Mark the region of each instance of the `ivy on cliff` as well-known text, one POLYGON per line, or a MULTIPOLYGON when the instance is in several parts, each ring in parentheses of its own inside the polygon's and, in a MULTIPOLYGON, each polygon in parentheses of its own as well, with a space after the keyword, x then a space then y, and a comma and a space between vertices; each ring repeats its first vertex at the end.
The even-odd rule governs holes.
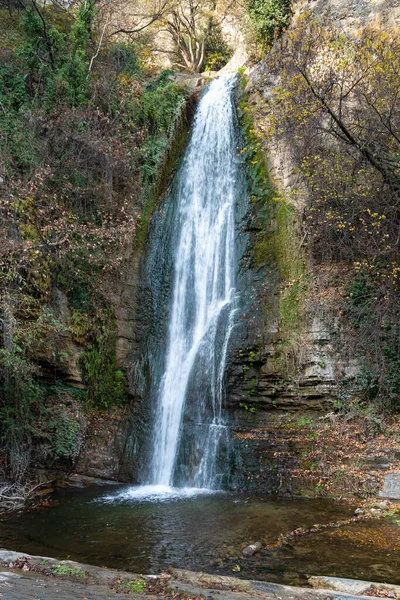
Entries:
MULTIPOLYGON (((263 151, 260 134, 255 123, 257 116, 255 108, 249 105, 246 96, 240 102, 239 115, 245 146, 239 153, 246 164, 249 182, 249 189, 252 206, 251 211, 252 226, 256 231, 253 242, 253 264, 257 267, 265 267, 271 278, 271 272, 275 271, 281 292, 279 301, 280 333, 281 339, 278 360, 286 375, 292 375, 298 368, 301 358, 297 348, 304 319, 306 294, 308 289, 305 254, 301 246, 300 230, 298 225, 299 215, 295 205, 277 192, 270 179, 266 157, 263 151)), ((268 292, 265 299, 265 308, 267 314, 270 309, 270 293, 268 292)))

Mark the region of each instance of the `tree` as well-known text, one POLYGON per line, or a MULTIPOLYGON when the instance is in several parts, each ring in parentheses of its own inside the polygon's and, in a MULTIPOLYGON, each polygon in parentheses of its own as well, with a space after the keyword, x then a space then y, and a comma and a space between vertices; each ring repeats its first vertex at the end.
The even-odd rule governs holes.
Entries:
POLYGON ((247 0, 246 5, 246 11, 250 18, 252 25, 248 34, 250 45, 255 44, 257 45, 262 54, 271 47, 275 39, 280 36, 282 32, 288 25, 291 14, 291 0, 247 0))
POLYGON ((165 19, 165 27, 172 40, 175 47, 172 52, 176 58, 177 65, 182 68, 195 72, 199 72, 204 62, 206 43, 211 34, 215 17, 216 1, 212 0, 189 0, 185 3, 176 3, 174 7, 170 10, 165 19))
MULTIPOLYGON (((199 72, 203 68, 207 49, 207 43, 218 30, 228 15, 232 14, 242 3, 238 0, 186 0, 182 2, 175 0, 152 0, 139 3, 120 3, 120 8, 117 12, 112 4, 114 15, 110 20, 111 25, 110 36, 124 36, 134 37, 146 30, 151 30, 154 35, 156 52, 170 55, 173 63, 179 68, 193 72, 199 72), (128 24, 121 27, 120 23, 125 19, 128 24)), ((103 19, 107 8, 105 4, 102 9, 103 19)))
POLYGON ((285 139, 304 178, 306 194, 303 225, 313 259, 324 269, 328 263, 338 274, 335 286, 340 286, 341 299, 326 308, 344 321, 343 331, 351 332, 342 344, 352 356, 357 355, 365 367, 359 378, 368 399, 373 398, 380 407, 397 409, 400 392, 399 282, 400 202, 400 82, 397 74, 400 69, 400 45, 397 32, 376 30, 371 28, 352 34, 338 30, 328 18, 316 19, 306 15, 299 19, 273 49, 267 66, 278 84, 272 92, 264 115, 263 128, 267 135, 285 139))
POLYGON ((312 122, 316 130, 333 138, 351 148, 380 175, 398 202, 400 191, 400 171, 398 157, 400 150, 400 109, 399 104, 400 82, 396 74, 400 59, 400 43, 393 34, 366 29, 360 39, 340 32, 329 22, 315 21, 305 17, 280 44, 275 54, 277 67, 285 89, 289 89, 291 109, 295 118, 297 110, 302 106, 304 121, 312 122))

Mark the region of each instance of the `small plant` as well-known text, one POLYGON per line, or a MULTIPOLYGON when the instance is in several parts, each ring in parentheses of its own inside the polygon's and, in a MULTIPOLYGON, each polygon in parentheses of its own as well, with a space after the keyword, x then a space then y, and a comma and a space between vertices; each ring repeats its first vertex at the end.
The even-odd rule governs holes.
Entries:
POLYGON ((69 328, 73 336, 75 341, 79 343, 83 343, 87 334, 90 330, 91 325, 88 317, 85 313, 75 310, 77 311, 72 312, 70 319, 70 326, 69 328))
POLYGON ((50 419, 48 428, 51 435, 51 446, 52 454, 56 460, 62 459, 67 460, 74 460, 78 455, 82 446, 84 435, 84 429, 79 421, 72 415, 62 408, 59 412, 54 414, 53 418, 50 419))
POLYGON ((138 579, 134 580, 123 580, 119 582, 115 588, 117 592, 134 593, 144 593, 146 588, 146 582, 142 579, 138 579))
POLYGON ((240 85, 241 89, 245 89, 247 85, 248 80, 246 75, 245 72, 245 67, 240 67, 238 70, 238 74, 240 78, 240 85))
POLYGON ((237 564, 232 567, 232 572, 240 572, 241 570, 241 568, 239 564, 237 564))
POLYGON ((250 406, 246 403, 242 402, 238 405, 246 412, 248 412, 253 414, 256 413, 256 407, 254 406, 250 406))
POLYGON ((52 572, 54 575, 72 577, 77 577, 82 578, 86 576, 87 575, 86 571, 84 571, 80 569, 75 569, 66 564, 57 564, 59 565, 54 565, 52 568, 52 572))
POLYGON ((115 343, 116 338, 114 323, 107 329, 103 325, 102 333, 97 339, 95 343, 88 344, 87 349, 81 358, 82 363, 88 388, 89 400, 91 400, 95 406, 105 409, 117 404, 122 405, 125 399, 124 386, 124 373, 120 370, 116 368, 115 343))
POLYGON ((313 419, 310 417, 302 416, 297 422, 295 425, 297 428, 301 428, 305 427, 312 428, 314 425, 315 424, 314 419, 313 419))
POLYGON ((291 15, 291 4, 290 0, 253 0, 246 3, 246 10, 250 19, 249 30, 247 37, 252 40, 252 45, 256 44, 256 55, 261 56, 269 49, 276 38, 279 37, 287 26, 291 15))

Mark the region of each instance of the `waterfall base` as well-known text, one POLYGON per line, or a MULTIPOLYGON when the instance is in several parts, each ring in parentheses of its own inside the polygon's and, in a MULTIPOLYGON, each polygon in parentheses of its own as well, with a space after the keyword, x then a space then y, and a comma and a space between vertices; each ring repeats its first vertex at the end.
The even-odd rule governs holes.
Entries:
POLYGON ((196 496, 214 494, 218 493, 218 490, 203 488, 194 488, 188 487, 178 488, 161 485, 147 485, 143 486, 136 486, 125 489, 117 493, 108 495, 102 498, 101 501, 110 503, 114 502, 130 500, 144 502, 142 501, 155 502, 178 499, 191 498, 196 496))

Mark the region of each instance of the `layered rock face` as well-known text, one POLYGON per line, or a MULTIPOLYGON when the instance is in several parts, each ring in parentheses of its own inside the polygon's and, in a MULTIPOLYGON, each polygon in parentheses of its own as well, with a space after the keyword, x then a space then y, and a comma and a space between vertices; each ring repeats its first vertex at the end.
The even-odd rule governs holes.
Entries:
MULTIPOLYGON (((309 300, 303 321, 289 352, 282 332, 281 296, 287 283, 279 273, 280 266, 276 260, 266 264, 254 264, 251 246, 261 229, 246 224, 244 230, 249 239, 248 248, 249 261, 242 269, 240 286, 245 297, 240 322, 233 334, 226 377, 225 407, 229 414, 234 440, 233 459, 237 475, 234 485, 240 489, 249 489, 266 493, 335 493, 332 489, 322 489, 324 458, 318 457, 319 465, 307 458, 315 452, 316 441, 322 432, 309 424, 331 424, 329 416, 342 401, 343 393, 357 395, 354 380, 358 367, 356 362, 339 353, 335 344, 337 324, 328 321, 323 307, 316 298, 309 300)), ((130 389, 133 411, 114 423, 111 433, 103 429, 90 438, 77 463, 77 472, 107 479, 135 480, 137 476, 137 461, 136 440, 142 435, 149 410, 144 399, 143 381, 149 375, 143 372, 143 380, 132 379, 130 389), (100 445, 106 450, 97 452, 100 445)), ((146 302, 146 292, 140 272, 139 254, 133 252, 126 257, 123 276, 108 292, 116 317, 118 366, 127 370, 136 360, 137 341, 147 330, 158 326, 159 312, 156 319, 146 302)), ((319 15, 328 9, 337 26, 354 31, 367 24, 383 27, 400 23, 400 3, 395 0, 374 2, 370 1, 347 3, 342 0, 299 1, 294 7, 295 15, 310 11, 319 15)), ((282 137, 269 145, 267 159, 272 182, 301 218, 301 202, 292 200, 291 190, 302 190, 302 201, 306 201, 306 189, 292 156, 290 140, 282 137)), ((380 473, 396 468, 398 457, 393 448, 379 449, 366 447, 363 451, 361 472, 353 479, 344 476, 334 485, 344 493, 358 486, 358 475, 366 481, 364 492, 375 492, 381 483, 380 473)), ((249 103, 257 102, 255 90, 266 100, 276 83, 262 62, 252 70, 245 92, 249 103)), ((60 341, 68 346, 69 361, 62 374, 66 382, 76 387, 83 386, 79 368, 79 346, 69 338, 60 341)), ((60 293, 55 301, 63 321, 68 322, 68 305, 60 293)), ((272 235, 280 229, 277 220, 273 214, 265 230, 272 235)), ((325 456, 336 453, 335 444, 347 443, 336 436, 331 445, 324 449, 325 456)))
MULTIPOLYGON (((341 352, 337 343, 339 324, 326 317, 326 311, 316 288, 318 279, 309 264, 312 282, 304 299, 307 303, 302 322, 294 325, 292 346, 288 354, 282 328, 282 294, 287 286, 278 258, 269 263, 255 266, 249 260, 254 296, 251 308, 241 317, 247 324, 241 328, 241 342, 236 340, 228 378, 226 404, 231 413, 234 432, 238 488, 275 493, 335 493, 323 479, 330 468, 318 464, 343 451, 334 444, 348 444, 343 430, 337 437, 334 411, 350 398, 357 398, 356 374, 360 371, 357 361, 341 352), (319 456, 316 439, 322 434, 322 423, 327 424, 325 435, 335 438, 319 456), (317 455, 319 460, 309 469, 304 463, 304 456, 317 455), (308 420, 317 426, 306 429, 301 425, 308 420), (295 423, 301 423, 297 430, 295 423)), ((400 24, 400 4, 396 0, 384 1, 345 2, 341 0, 298 1, 294 5, 293 23, 301 14, 310 13, 321 18, 327 13, 338 27, 353 33, 366 26, 384 28, 400 24)), ((343 477, 335 483, 337 493, 376 493, 382 483, 382 472, 399 468, 398 453, 391 447, 378 448, 377 441, 362 449, 350 460, 343 457, 343 477), (359 462, 358 475, 351 474, 347 465, 359 462), (360 492, 362 479, 366 485, 360 492)), ((307 202, 307 185, 302 179, 294 157, 290 138, 281 135, 271 140, 264 149, 270 177, 281 198, 291 207, 298 223, 302 220, 302 208, 307 202)), ((269 71, 266 63, 261 62, 250 71, 245 90, 246 109, 257 115, 257 103, 268 103, 272 90, 280 83, 269 71)), ((264 231, 268 236, 279 231, 279 225, 273 217, 264 231)), ((338 457, 336 469, 342 468, 338 457)), ((348 428, 358 430, 354 424, 348 428)))

